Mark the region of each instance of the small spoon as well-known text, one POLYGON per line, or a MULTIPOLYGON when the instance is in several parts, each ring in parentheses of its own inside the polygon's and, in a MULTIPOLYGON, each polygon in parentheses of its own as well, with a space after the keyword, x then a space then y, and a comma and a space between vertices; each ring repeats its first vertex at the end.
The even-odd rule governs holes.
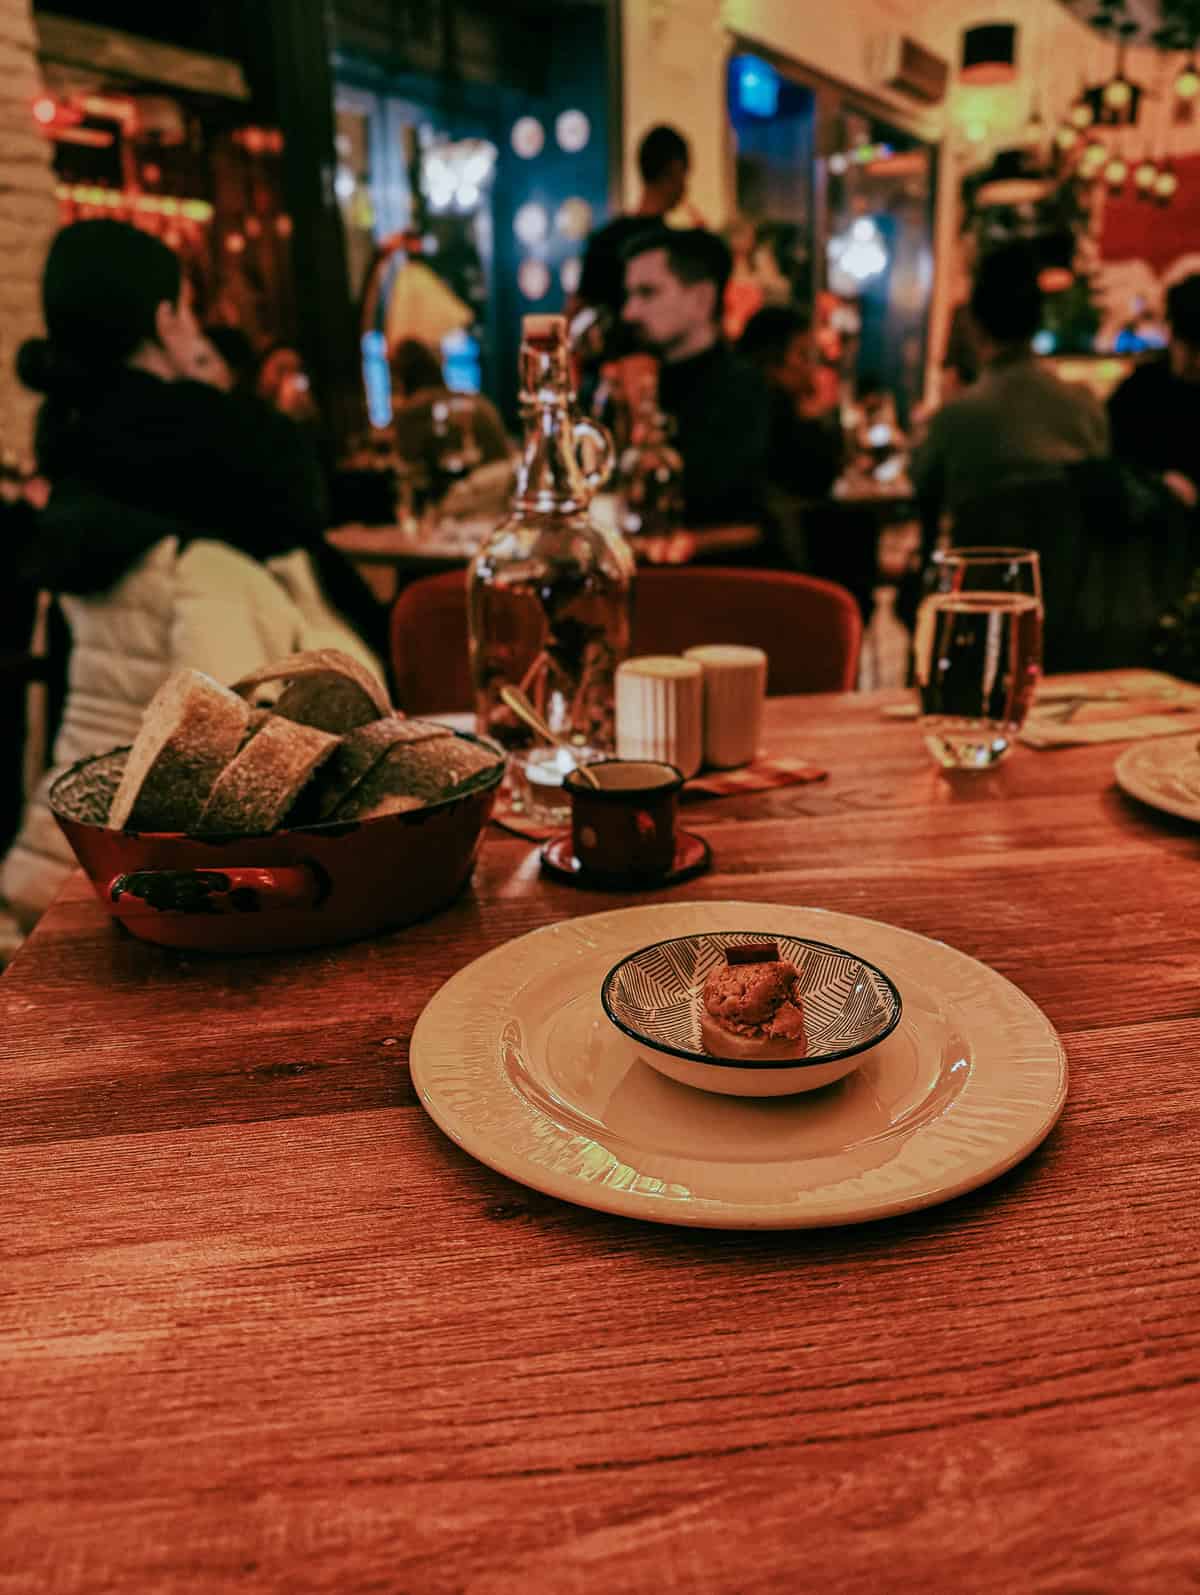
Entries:
MULTIPOLYGON (((506 684, 500 688, 500 698, 518 717, 547 742, 565 752, 571 757, 575 757, 574 751, 553 732, 526 696, 519 688, 506 684)), ((577 763, 575 767, 583 779, 594 788, 599 788, 599 782, 587 765, 577 763)))

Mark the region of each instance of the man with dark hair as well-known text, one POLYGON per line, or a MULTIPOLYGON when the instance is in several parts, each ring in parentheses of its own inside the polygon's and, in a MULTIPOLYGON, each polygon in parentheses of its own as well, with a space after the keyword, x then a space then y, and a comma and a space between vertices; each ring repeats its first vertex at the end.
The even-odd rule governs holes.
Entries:
POLYGON ((1041 322, 1042 302, 1035 257, 1024 246, 1010 245, 995 249, 980 262, 970 301, 971 322, 982 374, 968 391, 942 408, 932 419, 926 439, 914 456, 913 475, 918 494, 931 513, 947 507, 953 514, 1001 486, 1049 478, 1069 464, 1104 457, 1108 451, 1108 424, 1102 407, 1087 389, 1064 383, 1034 356, 1031 344, 1041 322))
POLYGON ((652 127, 639 144, 637 160, 642 183, 641 199, 632 214, 618 216, 592 235, 585 255, 577 297, 583 305, 595 309, 615 327, 619 325, 624 296, 624 249, 638 234, 662 225, 664 217, 681 204, 686 196, 690 164, 689 145, 678 131, 664 124, 652 127))
POLYGON ((719 237, 702 229, 665 229, 635 238, 626 250, 624 321, 640 345, 660 358, 660 405, 676 422, 676 441, 684 463, 685 512, 690 526, 760 520, 770 422, 767 389, 760 372, 729 349, 720 333, 724 294, 732 266, 729 249, 719 237))
POLYGON ((1108 403, 1115 455, 1162 477, 1180 500, 1194 508, 1200 495, 1200 273, 1177 282, 1168 291, 1166 304, 1170 341, 1166 356, 1139 366, 1113 393, 1108 403))

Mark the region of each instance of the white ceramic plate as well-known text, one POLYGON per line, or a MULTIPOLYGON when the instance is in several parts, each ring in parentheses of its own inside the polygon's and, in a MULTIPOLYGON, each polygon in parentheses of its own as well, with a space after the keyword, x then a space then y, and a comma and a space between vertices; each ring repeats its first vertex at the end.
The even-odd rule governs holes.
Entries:
POLYGON ((1194 821, 1200 821, 1200 753, 1195 732, 1186 736, 1153 739, 1131 745, 1117 759, 1114 766, 1114 775, 1118 785, 1127 793, 1148 805, 1170 814, 1194 821))
POLYGON ((719 1228, 803 1228, 861 1222, 932 1205, 979 1186, 1013 1166, 1046 1136, 1066 1100, 1067 1067, 1063 1047, 1048 1020, 1026 996, 995 971, 946 945, 881 923, 827 911, 738 902, 639 906, 560 922, 498 947, 449 979, 420 1016, 411 1041, 411 1073, 421 1100, 437 1124, 469 1154, 523 1184, 581 1205, 653 1221, 719 1228), (659 938, 732 929, 782 933, 835 943, 887 969, 903 995, 902 1023, 852 1075, 822 1091, 785 1099, 743 1100, 702 1092, 669 1080, 641 1061, 637 1046, 606 1021, 599 997, 604 975, 621 956, 659 938))

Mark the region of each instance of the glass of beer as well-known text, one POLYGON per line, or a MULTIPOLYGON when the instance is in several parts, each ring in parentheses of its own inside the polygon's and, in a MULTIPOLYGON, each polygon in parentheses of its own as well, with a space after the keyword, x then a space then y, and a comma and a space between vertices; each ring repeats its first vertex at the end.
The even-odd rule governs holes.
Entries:
POLYGON ((1038 554, 1022 548, 949 548, 933 556, 933 589, 920 605, 914 637, 915 672, 920 698, 920 723, 928 748, 945 768, 959 770, 987 770, 1007 757, 1024 723, 1041 675, 1043 610, 1038 554))

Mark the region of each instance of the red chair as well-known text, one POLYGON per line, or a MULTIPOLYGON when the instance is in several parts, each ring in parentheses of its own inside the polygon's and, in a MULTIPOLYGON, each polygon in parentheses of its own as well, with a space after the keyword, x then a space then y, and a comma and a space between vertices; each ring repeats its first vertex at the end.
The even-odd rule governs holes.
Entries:
MULTIPOLYGON (((635 585, 632 653, 676 653, 699 643, 739 643, 761 647, 769 654, 768 692, 774 695, 851 690, 855 682, 862 629, 859 607, 849 592, 836 584, 792 572, 699 566, 640 568, 635 585)), ((397 703, 410 715, 468 709, 472 700, 468 663, 464 573, 456 571, 419 579, 405 588, 393 607, 390 624, 391 654, 397 703)))

